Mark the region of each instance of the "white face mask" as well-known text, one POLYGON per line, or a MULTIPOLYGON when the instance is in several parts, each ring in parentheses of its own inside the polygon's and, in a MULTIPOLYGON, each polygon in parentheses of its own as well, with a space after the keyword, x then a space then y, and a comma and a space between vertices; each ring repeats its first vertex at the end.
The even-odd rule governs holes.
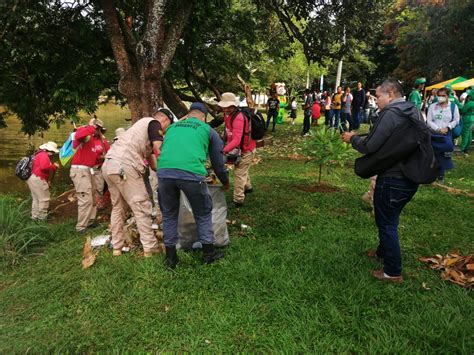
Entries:
POLYGON ((445 103, 447 100, 447 98, 442 96, 438 96, 438 102, 441 103, 445 103))

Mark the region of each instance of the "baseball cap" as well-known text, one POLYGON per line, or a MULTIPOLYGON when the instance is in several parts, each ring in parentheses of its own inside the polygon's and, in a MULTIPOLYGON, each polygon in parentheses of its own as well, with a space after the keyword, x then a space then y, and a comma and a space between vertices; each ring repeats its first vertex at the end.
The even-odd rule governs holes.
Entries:
POLYGON ((164 108, 161 108, 156 111, 162 113, 167 116, 170 121, 170 123, 171 125, 174 121, 174 116, 172 112, 168 109, 164 108))
POLYGON ((190 106, 190 110, 189 111, 195 110, 199 110, 200 111, 206 115, 207 115, 208 111, 206 106, 203 103, 199 102, 195 102, 190 106))

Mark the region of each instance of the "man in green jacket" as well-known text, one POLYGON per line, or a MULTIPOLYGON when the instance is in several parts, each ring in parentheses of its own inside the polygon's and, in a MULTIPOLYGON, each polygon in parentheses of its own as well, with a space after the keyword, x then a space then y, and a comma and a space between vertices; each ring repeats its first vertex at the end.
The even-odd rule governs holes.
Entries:
POLYGON ((471 89, 468 94, 468 96, 463 107, 460 110, 462 114, 463 123, 462 128, 460 150, 466 154, 472 142, 472 130, 474 122, 474 89, 471 89))
POLYGON ((412 102, 417 108, 421 110, 423 100, 421 95, 420 92, 421 90, 422 92, 425 86, 426 80, 425 78, 417 78, 415 81, 414 85, 415 87, 409 96, 408 101, 412 102))

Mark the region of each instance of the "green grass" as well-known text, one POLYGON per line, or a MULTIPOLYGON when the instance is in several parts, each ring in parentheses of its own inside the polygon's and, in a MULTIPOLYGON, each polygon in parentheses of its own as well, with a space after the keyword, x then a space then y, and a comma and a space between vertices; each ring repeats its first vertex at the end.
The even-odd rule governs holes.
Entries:
MULTIPOLYGON (((0 353, 18 352, 169 351, 218 352, 403 353, 472 353, 474 346, 474 304, 472 292, 441 280, 440 274, 416 260, 421 256, 445 253, 455 248, 465 254, 474 252, 472 197, 449 194, 443 189, 423 185, 402 214, 400 227, 405 283, 398 285, 380 283, 370 278, 370 271, 381 266, 365 257, 363 252, 377 243, 377 231, 370 211, 359 198, 369 184, 354 175, 351 166, 326 172, 322 179, 339 188, 339 192, 328 194, 303 192, 294 186, 316 184, 317 170, 313 164, 283 158, 289 154, 300 151, 302 138, 297 137, 302 125, 288 126, 278 126, 273 145, 261 151, 263 161, 251 169, 255 192, 248 196, 244 209, 230 209, 229 218, 238 222, 230 228, 232 243, 221 262, 208 266, 201 265, 198 254, 180 253, 180 263, 175 272, 166 272, 161 257, 144 259, 132 254, 114 259, 106 249, 101 251, 95 264, 88 270, 81 270, 82 238, 73 233, 73 223, 52 227, 56 236, 42 251, 42 255, 30 257, 15 268, 3 271, 0 281, 0 353), (240 231, 240 223, 251 225, 251 231, 245 234, 240 231), (423 289, 423 281, 430 289, 423 289)), ((473 155, 465 158, 456 157, 457 168, 447 174, 447 180, 454 187, 474 192, 473 155)))

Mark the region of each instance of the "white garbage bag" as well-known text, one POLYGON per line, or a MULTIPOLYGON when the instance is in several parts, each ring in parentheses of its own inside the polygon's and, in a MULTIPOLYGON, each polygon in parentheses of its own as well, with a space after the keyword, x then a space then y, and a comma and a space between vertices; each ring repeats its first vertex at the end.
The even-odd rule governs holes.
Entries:
MULTIPOLYGON (((215 186, 209 185, 208 187, 213 203, 212 218, 215 240, 215 246, 220 247, 227 246, 230 242, 226 221, 227 219, 227 205, 224 192, 220 186, 215 186)), ((178 227, 179 243, 182 249, 189 250, 193 248, 193 244, 198 241, 196 226, 190 203, 181 191, 179 216, 178 223, 178 227)))

